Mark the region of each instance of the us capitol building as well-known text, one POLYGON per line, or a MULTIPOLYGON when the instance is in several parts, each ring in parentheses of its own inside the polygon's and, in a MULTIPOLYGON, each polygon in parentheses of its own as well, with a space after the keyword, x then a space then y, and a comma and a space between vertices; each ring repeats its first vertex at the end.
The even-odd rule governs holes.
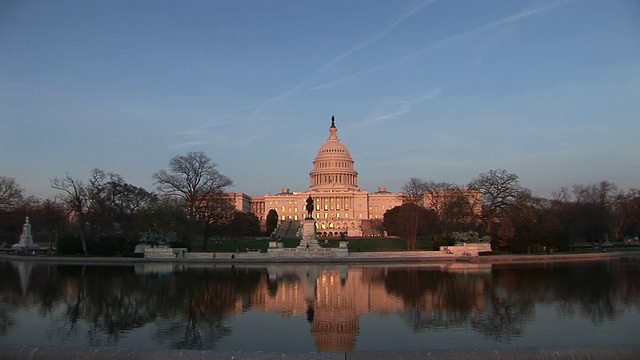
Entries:
POLYGON ((279 194, 251 197, 242 193, 232 193, 237 210, 245 212, 254 212, 263 223, 270 210, 275 209, 279 219, 278 236, 287 237, 295 236, 302 220, 306 217, 306 200, 310 195, 313 199, 315 208, 313 214, 316 221, 319 236, 337 236, 343 233, 349 236, 381 236, 383 231, 379 225, 386 211, 402 204, 402 194, 388 192, 386 187, 380 187, 377 192, 371 193, 361 190, 358 185, 358 173, 355 169, 354 162, 348 147, 338 137, 338 129, 335 124, 335 117, 332 117, 328 140, 321 146, 313 162, 313 169, 310 173, 310 185, 307 191, 298 192, 285 188, 279 194))

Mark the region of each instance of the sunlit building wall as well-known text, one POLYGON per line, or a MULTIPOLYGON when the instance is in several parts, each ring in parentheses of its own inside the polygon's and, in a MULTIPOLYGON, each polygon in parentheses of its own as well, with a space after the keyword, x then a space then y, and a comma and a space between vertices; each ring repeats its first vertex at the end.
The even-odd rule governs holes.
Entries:
MULTIPOLYGON (((403 194, 389 192, 387 187, 379 187, 378 191, 371 193, 361 190, 358 184, 359 176, 349 149, 338 137, 338 130, 333 119, 329 130, 329 138, 320 148, 313 162, 313 170, 309 173, 310 185, 306 191, 292 191, 288 188, 282 188, 280 193, 253 197, 243 194, 234 195, 236 206, 239 211, 252 212, 264 223, 269 210, 276 210, 279 222, 304 220, 307 215, 306 201, 309 196, 314 200, 313 216, 316 222, 320 236, 337 236, 344 233, 349 236, 383 235, 371 229, 370 223, 362 223, 371 220, 383 220, 385 212, 403 203, 403 194)), ((466 191, 462 192, 469 197, 477 213, 481 212, 481 192, 466 191)), ((445 197, 449 192, 441 192, 425 193, 423 206, 432 208, 432 199, 445 197)))

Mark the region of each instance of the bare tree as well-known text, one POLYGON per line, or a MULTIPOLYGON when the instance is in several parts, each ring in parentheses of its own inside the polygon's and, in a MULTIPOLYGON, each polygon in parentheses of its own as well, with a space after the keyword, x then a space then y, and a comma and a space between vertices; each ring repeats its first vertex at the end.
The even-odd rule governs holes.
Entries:
POLYGON ((185 155, 179 155, 170 160, 169 165, 169 170, 161 170, 153 175, 158 189, 164 193, 182 198, 186 202, 187 216, 193 217, 197 214, 199 201, 204 196, 218 192, 222 192, 233 183, 231 179, 219 173, 216 169, 217 164, 210 159, 207 155, 202 152, 189 152, 185 155))
POLYGON ((58 240, 60 232, 63 230, 65 224, 66 214, 66 210, 63 205, 55 201, 56 200, 46 199, 41 205, 43 216, 43 228, 46 234, 48 241, 48 250, 50 254, 53 253, 53 249, 58 247, 58 240))
POLYGON ((207 251, 209 238, 218 230, 231 223, 235 210, 235 205, 229 196, 220 190, 219 192, 213 192, 200 196, 196 208, 196 214, 197 218, 203 227, 203 243, 202 250, 207 251))
POLYGON ((62 191, 64 194, 61 199, 66 204, 72 218, 77 222, 79 226, 82 249, 84 256, 88 255, 87 244, 86 220, 88 205, 88 193, 87 188, 81 180, 75 179, 68 174, 63 178, 56 178, 50 181, 52 188, 62 191))
POLYGON ((13 207, 17 205, 22 198, 24 189, 18 184, 14 178, 4 176, 0 175, 0 210, 5 210, 13 207))
POLYGON ((619 239, 623 237, 625 228, 629 228, 630 232, 637 237, 640 232, 640 188, 632 188, 626 194, 617 196, 619 199, 617 209, 617 221, 615 237, 619 239))
MULTIPOLYGON (((89 207, 90 221, 95 238, 100 240, 102 234, 113 239, 119 237, 125 240, 122 250, 126 250, 126 246, 131 244, 139 239, 139 232, 134 223, 140 209, 150 205, 153 199, 154 195, 143 189, 127 183, 121 175, 114 173, 108 173, 96 168, 92 170, 88 188, 89 198, 89 207)), ((113 251, 117 248, 116 243, 111 243, 113 251)))
POLYGON ((424 195, 428 188, 428 184, 424 180, 417 178, 410 178, 410 180, 402 186, 401 190, 403 195, 402 194, 403 203, 408 203, 415 204, 420 206, 424 206, 424 195))
POLYGON ((499 169, 479 174, 469 185, 469 189, 481 191, 483 195, 484 208, 483 211, 485 230, 491 234, 494 221, 498 219, 506 208, 510 205, 514 203, 517 196, 523 189, 520 185, 518 175, 506 172, 505 170, 499 169))
POLYGON ((464 225, 468 226, 472 221, 473 217, 472 204, 464 190, 457 185, 450 183, 429 181, 425 183, 426 191, 424 194, 424 203, 427 208, 434 211, 436 216, 434 226, 432 227, 434 240, 440 240, 447 237, 451 232, 464 225))
POLYGON ((201 221, 204 226, 203 248, 206 248, 210 230, 213 223, 221 218, 221 210, 226 210, 228 203, 219 201, 223 198, 230 201, 224 194, 227 187, 233 184, 232 180, 218 172, 216 168, 217 164, 202 152, 189 152, 185 155, 178 155, 169 161, 169 170, 161 170, 153 175, 158 189, 165 194, 176 196, 184 200, 187 217, 194 221, 201 221))
POLYGON ((607 181, 602 181, 596 184, 574 184, 572 190, 575 200, 575 205, 581 215, 578 219, 582 229, 582 233, 585 239, 589 239, 592 243, 601 242, 608 236, 614 227, 614 213, 619 201, 623 199, 622 193, 618 193, 618 189, 616 185, 607 181))
POLYGON ((414 205, 405 207, 408 210, 405 227, 406 227, 407 247, 408 250, 415 250, 417 241, 419 220, 419 212, 420 208, 424 208, 424 194, 427 189, 427 184, 424 180, 417 178, 411 178, 408 182, 402 186, 401 190, 403 194, 403 203, 414 205))

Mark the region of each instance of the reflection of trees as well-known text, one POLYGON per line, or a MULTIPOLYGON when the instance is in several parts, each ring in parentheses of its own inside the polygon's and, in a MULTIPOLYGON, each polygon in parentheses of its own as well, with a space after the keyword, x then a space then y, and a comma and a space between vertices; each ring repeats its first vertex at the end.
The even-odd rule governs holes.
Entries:
POLYGON ((617 279, 616 283, 620 283, 620 296, 624 304, 627 305, 635 304, 636 308, 640 311, 640 281, 637 280, 640 279, 640 257, 635 257, 631 258, 627 258, 621 259, 618 271, 614 275, 617 279))
POLYGON ((60 323, 59 336, 63 337, 76 331, 80 321, 89 324, 89 329, 86 335, 91 346, 113 345, 128 331, 143 326, 150 319, 149 312, 145 302, 145 291, 140 286, 139 280, 130 267, 94 266, 61 267, 59 276, 60 280, 59 286, 67 289, 62 299, 64 306, 64 317, 60 323))
POLYGON ((481 276, 452 273, 417 268, 391 269, 385 280, 385 286, 388 292, 394 295, 402 297, 406 305, 407 313, 415 330, 422 328, 447 327, 464 323, 471 312, 484 308, 482 294, 485 285, 481 276))
POLYGON ((175 288, 172 295, 176 297, 175 308, 180 309, 178 314, 171 312, 167 313, 169 322, 160 326, 157 340, 162 343, 166 337, 170 340, 170 348, 181 349, 214 349, 217 342, 231 333, 231 329, 223 323, 227 315, 235 311, 239 304, 242 310, 251 305, 249 300, 251 295, 263 277, 259 271, 239 270, 233 268, 225 270, 208 270, 198 269, 176 274, 174 281, 175 288))
POLYGON ((510 266, 506 265, 494 266, 490 275, 449 272, 420 268, 390 269, 383 279, 386 289, 390 294, 403 299, 408 319, 415 330, 423 329, 459 327, 467 326, 498 341, 508 341, 523 334, 526 323, 534 318, 536 304, 543 303, 555 306, 560 316, 568 314, 579 314, 597 324, 605 320, 618 318, 630 303, 640 304, 640 286, 637 281, 638 275, 637 259, 617 262, 593 262, 581 264, 558 263, 510 266))
POLYGON ((169 340, 169 347, 173 349, 215 349, 215 344, 221 339, 231 334, 231 329, 223 324, 224 316, 210 314, 204 315, 190 313, 182 318, 174 318, 167 324, 162 326, 159 331, 156 339, 161 343, 165 343, 165 339, 169 340))
MULTIPOLYGON (((299 284, 306 280, 293 272, 276 275, 263 269, 239 268, 204 268, 180 266, 172 273, 136 273, 133 267, 115 266, 34 265, 27 279, 22 268, 0 261, 0 337, 10 333, 20 319, 14 317, 15 309, 30 307, 44 315, 55 315, 57 322, 49 333, 63 344, 69 339, 85 336, 90 346, 114 346, 131 330, 147 326, 158 327, 152 339, 167 348, 184 349, 215 349, 217 343, 233 331, 225 322, 230 314, 243 312, 255 305, 264 306, 265 299, 269 300, 269 311, 290 311, 284 314, 305 314, 313 324, 327 326, 352 319, 351 315, 377 311, 398 311, 404 309, 410 326, 417 331, 427 329, 470 328, 496 341, 509 341, 526 333, 526 324, 535 316, 536 306, 541 304, 556 310, 559 316, 575 315, 589 319, 596 324, 621 317, 628 306, 640 307, 640 266, 638 257, 618 261, 572 264, 494 265, 491 271, 475 272, 451 266, 442 269, 418 267, 368 267, 361 271, 362 277, 350 276, 346 286, 343 279, 333 275, 334 282, 321 297, 317 291, 304 292, 299 284), (299 297, 304 296, 304 312, 292 313, 299 297), (291 290, 302 291, 303 295, 291 290)), ((327 339, 334 334, 332 330, 325 334, 327 339)))
POLYGON ((508 340, 523 333, 525 323, 534 317, 535 304, 542 303, 554 305, 560 316, 579 314, 597 324, 606 319, 613 319, 621 316, 624 306, 621 293, 633 293, 638 303, 638 285, 628 287, 624 281, 614 282, 615 266, 609 262, 594 262, 581 264, 571 264, 563 263, 510 266, 494 266, 488 294, 490 305, 484 314, 472 323, 473 328, 499 341, 508 340))
POLYGON ((18 280, 18 276, 10 262, 0 261, 0 282, 0 336, 6 335, 11 328, 15 325, 15 320, 11 313, 11 308, 17 305, 21 297, 20 288, 20 284, 18 280))
POLYGON ((497 341, 509 341, 514 337, 520 337, 523 333, 525 322, 530 319, 533 312, 533 306, 526 301, 522 301, 517 295, 497 292, 491 294, 491 304, 484 313, 479 314, 471 319, 470 324, 471 328, 492 338, 497 341))
MULTIPOLYGON (((165 275, 136 275, 133 267, 121 266, 102 266, 40 265, 33 269, 28 297, 38 305, 42 314, 55 314, 60 317, 51 334, 63 342, 79 335, 86 329, 85 337, 91 346, 115 345, 129 331, 157 321, 161 324, 156 340, 173 348, 213 348, 217 340, 228 335, 231 330, 222 323, 229 313, 250 307, 250 298, 262 276, 260 271, 225 269, 190 269, 165 275)), ((0 335, 7 332, 15 322, 11 315, 10 308, 29 305, 22 292, 18 274, 9 262, 0 262, 3 275, 0 279, 0 335)))
POLYGON ((479 314, 473 318, 470 324, 471 328, 497 341, 508 341, 523 334, 525 323, 533 318, 535 303, 535 286, 528 277, 521 278, 515 273, 508 271, 502 272, 493 270, 486 292, 488 304, 484 312, 479 314))
MULTIPOLYGON (((524 301, 530 303, 541 302, 555 305, 559 314, 568 314, 579 313, 590 319, 595 323, 599 323, 606 319, 611 319, 619 317, 622 311, 621 292, 624 293, 627 288, 623 282, 613 282, 616 272, 614 264, 610 262, 589 262, 591 263, 574 264, 560 263, 545 265, 536 265, 512 267, 494 267, 493 276, 493 285, 510 294, 515 294, 524 301)), ((633 292, 637 294, 637 289, 633 292)))

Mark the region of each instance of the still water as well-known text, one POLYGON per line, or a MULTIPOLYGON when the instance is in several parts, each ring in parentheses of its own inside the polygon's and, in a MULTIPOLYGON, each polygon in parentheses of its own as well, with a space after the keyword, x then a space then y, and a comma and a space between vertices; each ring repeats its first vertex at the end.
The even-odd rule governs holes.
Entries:
POLYGON ((235 266, 152 264, 139 264, 124 266, 50 264, 16 261, 0 261, 0 345, 81 346, 168 349, 201 349, 225 351, 276 351, 280 352, 414 350, 549 346, 640 344, 640 257, 617 260, 517 265, 444 263, 421 266, 407 265, 308 265, 304 264, 235 266))

